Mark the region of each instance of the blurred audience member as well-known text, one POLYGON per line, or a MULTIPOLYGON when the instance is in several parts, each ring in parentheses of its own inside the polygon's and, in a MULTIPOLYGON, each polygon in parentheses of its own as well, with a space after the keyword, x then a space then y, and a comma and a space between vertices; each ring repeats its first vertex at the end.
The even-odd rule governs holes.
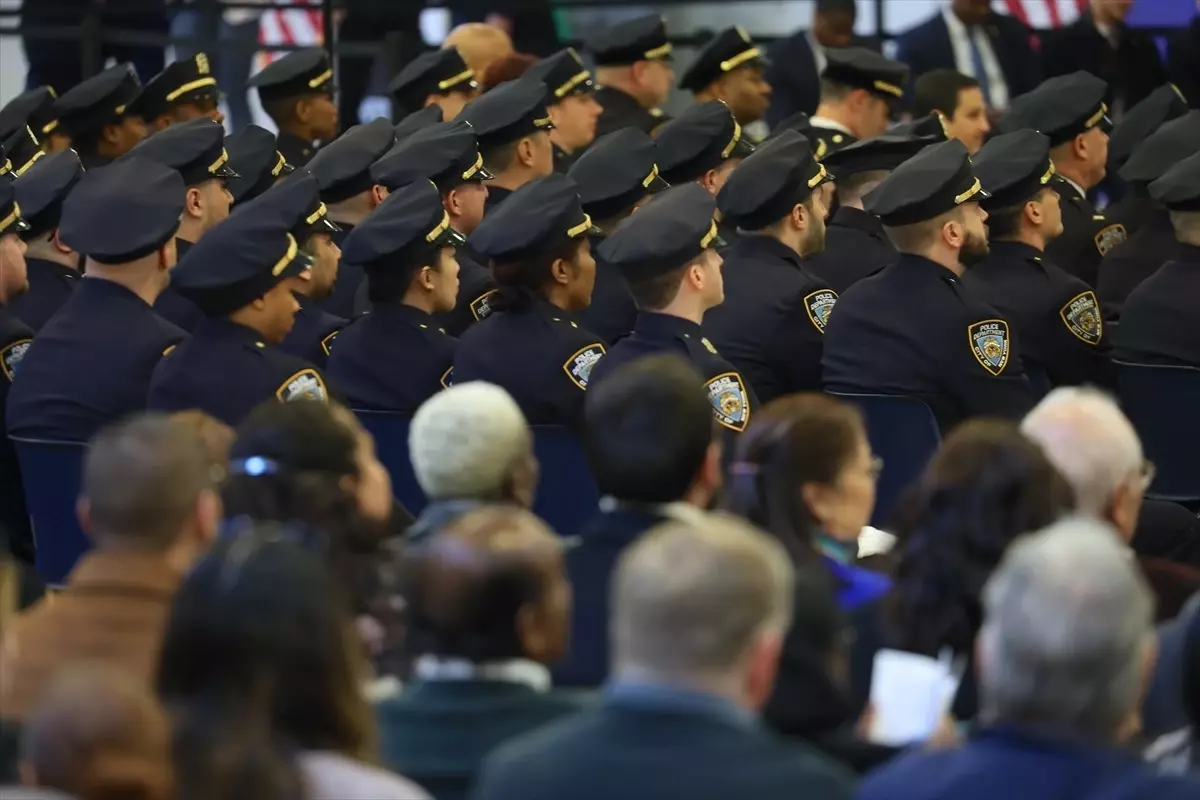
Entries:
POLYGON ((171 748, 171 727, 166 714, 146 683, 113 668, 79 666, 65 671, 50 687, 24 726, 21 769, 23 784, 65 791, 79 800, 169 800, 175 798, 171 748))
POLYGON ((852 46, 864 46, 869 43, 853 33, 858 13, 856 0, 815 0, 811 28, 800 30, 772 44, 768 51, 771 60, 764 75, 772 90, 770 105, 766 114, 767 123, 773 128, 786 119, 799 112, 814 115, 820 99, 820 75, 827 63, 825 49, 852 46))
POLYGON ((727 800, 733 796, 764 800, 803 797, 837 800, 851 796, 850 778, 842 768, 800 746, 778 741, 758 725, 754 714, 771 693, 783 637, 791 616, 793 580, 784 549, 753 527, 732 518, 712 518, 691 523, 669 522, 647 533, 623 555, 615 577, 613 618, 614 678, 605 691, 601 705, 501 748, 488 760, 475 796, 479 800, 585 800, 636 797, 642 800, 727 800))
POLYGON ((486 69, 480 75, 479 82, 482 90, 487 91, 505 82, 519 78, 531 67, 538 62, 538 57, 523 53, 511 53, 497 59, 488 65, 486 69))
POLYGON ((1133 0, 1090 0, 1088 10, 1081 14, 1074 23, 1043 32, 1041 52, 1047 77, 1070 74, 1083 69, 1108 83, 1107 103, 1112 117, 1119 120, 1123 114, 1168 80, 1158 47, 1150 33, 1129 27, 1124 20, 1134 4, 1133 0))
POLYGON ((507 32, 496 26, 480 22, 469 22, 458 26, 451 30, 442 44, 443 48, 456 47, 469 68, 474 71, 477 79, 481 79, 491 64, 514 52, 512 40, 507 32))
POLYGON ((169 605, 181 578, 214 538, 222 512, 213 470, 205 449, 192 430, 163 416, 146 414, 109 427, 93 438, 84 465, 78 511, 81 525, 95 546, 72 570, 64 590, 39 602, 6 627, 0 653, 0 715, 20 722, 35 708, 46 686, 62 668, 90 660, 119 666, 146 683, 153 675, 169 605))
POLYGON ((175 422, 192 430, 207 454, 213 467, 220 470, 222 476, 227 468, 230 450, 235 438, 234 429, 202 411, 190 410, 173 413, 170 418, 175 422))
POLYGON ((977 645, 982 727, 961 749, 907 755, 875 772, 859 789, 858 800, 916 800, 952 798, 1033 800, 1152 797, 1156 800, 1182 800, 1199 796, 1200 784, 1173 777, 1159 777, 1122 749, 1138 731, 1138 710, 1155 656, 1152 622, 1153 599, 1122 544, 1098 521, 1073 517, 1014 544, 984 590, 984 620, 977 645))
POLYGON ((399 620, 388 606, 399 558, 386 541, 404 530, 411 519, 393 500, 389 475, 377 457, 373 440, 350 411, 339 405, 269 402, 256 409, 240 425, 230 453, 229 476, 223 489, 226 518, 244 523, 250 520, 302 524, 321 537, 327 550, 325 561, 341 584, 371 648, 377 676, 394 675, 399 668, 399 620))
POLYGON ((525 508, 532 507, 538 480, 538 464, 533 451, 532 433, 515 401, 502 388, 483 382, 470 382, 451 387, 433 396, 418 409, 410 428, 409 449, 415 477, 430 501, 408 532, 408 540, 413 543, 421 541, 455 518, 481 505, 495 503, 509 503, 525 508))
POLYGON ((870 743, 863 738, 865 725, 870 719, 869 709, 860 721, 850 693, 849 649, 856 635, 839 607, 827 577, 820 569, 804 567, 796 571, 795 598, 792 622, 785 641, 774 691, 763 710, 764 719, 770 727, 783 735, 803 740, 861 774, 871 770, 893 757, 897 749, 870 743))
POLYGON ((218 543, 181 584, 168 621, 158 673, 158 690, 174 721, 174 752, 179 800, 224 800, 235 797, 268 800, 427 800, 428 795, 413 783, 371 765, 377 759, 375 727, 361 690, 364 673, 359 646, 341 594, 312 548, 288 541, 284 529, 264 527, 218 543))
POLYGON ((480 508, 452 522, 408 556, 403 580, 409 652, 416 656, 412 680, 399 697, 384 701, 377 708, 381 729, 381 749, 385 763, 422 784, 440 800, 465 798, 486 755, 505 741, 579 710, 578 702, 553 693, 547 665, 561 658, 567 649, 571 589, 565 578, 560 539, 531 513, 510 505, 480 508))
POLYGON ((1042 81, 1041 60, 1036 51, 1036 38, 1033 31, 1015 17, 992 10, 991 0, 950 0, 941 11, 926 21, 900 34, 897 40, 897 58, 909 64, 914 78, 937 69, 954 70, 977 79, 987 105, 996 109, 1007 109, 1010 99, 1035 88, 1042 81))
POLYGON ((914 85, 914 116, 918 118, 939 112, 942 116, 948 138, 959 139, 972 155, 981 149, 991 129, 987 111, 987 103, 978 80, 951 69, 936 69, 918 77, 914 85))
POLYGON ((890 586, 886 577, 855 567, 858 537, 871 518, 875 499, 875 486, 881 464, 871 451, 860 412, 852 406, 821 394, 801 394, 776 399, 758 412, 737 442, 724 507, 770 532, 783 545, 793 567, 816 565, 831 574, 840 609, 851 611, 880 598, 890 586))
POLYGON ((1088 388, 1060 388, 1051 392, 1027 415, 1021 425, 1022 432, 1040 445, 1049 459, 1074 488, 1078 513, 1110 523, 1125 543, 1131 542, 1140 555, 1140 563, 1157 597, 1156 611, 1160 621, 1176 616, 1186 600, 1200 588, 1200 570, 1157 556, 1172 549, 1175 542, 1182 540, 1194 548, 1198 520, 1190 513, 1175 504, 1143 500, 1154 476, 1154 464, 1145 460, 1138 435, 1115 401, 1103 392, 1088 388), (1181 522, 1177 525, 1175 511, 1182 511, 1181 522))
MULTIPOLYGON (((862 698, 869 692, 873 656, 881 646, 937 658, 945 649, 970 663, 983 615, 983 588, 1012 542, 1025 533, 1048 526, 1075 508, 1073 490, 1037 446, 1024 437, 1013 422, 977 418, 952 430, 916 484, 894 530, 900 542, 892 592, 884 602, 882 631, 861 626, 855 648, 856 690, 862 698)), ((973 720, 980 709, 974 675, 966 671, 953 706, 955 719, 973 720)))
MULTIPOLYGON (((1199 12, 1184 29, 1176 31, 1168 40, 1167 55, 1167 66, 1171 80, 1178 87, 1192 108, 1200 108, 1200 14, 1199 12)), ((1196 10, 1200 12, 1200 5, 1196 10)))
POLYGON ((647 530, 669 519, 690 520, 714 502, 721 485, 721 448, 700 375, 686 359, 676 354, 644 357, 623 366, 588 393, 585 411, 585 447, 601 498, 599 511, 580 532, 580 544, 566 553, 567 569, 575 597, 569 653, 554 669, 555 685, 598 687, 607 678, 610 666, 609 627, 611 578, 621 554, 647 530))
POLYGON ((1166 717, 1174 718, 1168 728, 1169 732, 1152 743, 1146 751, 1147 760, 1156 764, 1161 771, 1173 774, 1191 773, 1200 778, 1200 593, 1196 593, 1177 618, 1160 629, 1158 658, 1153 682, 1142 710, 1144 733, 1153 736, 1156 732, 1155 725, 1162 725, 1166 717), (1165 714, 1155 712, 1165 707, 1169 711, 1165 714))

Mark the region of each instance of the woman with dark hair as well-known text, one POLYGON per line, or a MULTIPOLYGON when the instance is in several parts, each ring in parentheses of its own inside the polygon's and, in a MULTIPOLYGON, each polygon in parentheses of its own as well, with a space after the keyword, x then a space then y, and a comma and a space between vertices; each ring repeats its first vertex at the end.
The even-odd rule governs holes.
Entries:
POLYGON ((174 721, 174 750, 179 800, 224 800, 235 797, 259 800, 367 800, 426 800, 428 794, 412 783, 371 765, 376 759, 376 733, 368 705, 361 692, 361 652, 341 593, 312 549, 313 541, 302 544, 290 540, 308 538, 298 526, 257 527, 220 542, 196 566, 177 591, 165 633, 158 677, 158 691, 174 721))
MULTIPOLYGON (((861 630, 856 651, 856 688, 865 696, 869 689, 874 646, 879 645, 937 658, 944 650, 970 662, 976 636, 982 624, 981 591, 1010 544, 1020 535, 1046 527, 1075 508, 1074 492, 1037 445, 1025 438, 1013 422, 979 418, 960 425, 949 434, 909 495, 894 530, 900 540, 892 590, 884 602, 882 629, 876 638, 861 630)), ((955 719, 968 720, 976 715, 978 708, 973 670, 966 669, 953 709, 955 719)))
POLYGON ((239 426, 229 454, 228 476, 222 492, 226 518, 303 524, 327 541, 329 567, 340 581, 370 645, 378 675, 393 675, 398 669, 397 614, 387 612, 382 598, 393 594, 381 584, 391 584, 395 561, 391 539, 401 534, 412 519, 394 503, 388 474, 376 455, 373 440, 351 412, 338 404, 269 402, 257 408, 239 426))

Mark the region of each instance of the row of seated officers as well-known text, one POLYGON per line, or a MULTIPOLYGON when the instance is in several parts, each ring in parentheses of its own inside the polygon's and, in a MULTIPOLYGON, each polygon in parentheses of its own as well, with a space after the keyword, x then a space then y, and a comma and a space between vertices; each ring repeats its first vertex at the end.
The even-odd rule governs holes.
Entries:
MULTIPOLYGON (((271 133, 253 127, 230 137, 208 117, 176 124, 149 137, 114 162, 86 170, 72 149, 33 159, 14 182, 0 177, 0 235, 4 238, 3 357, 9 437, 86 442, 103 424, 141 408, 200 408, 233 425, 261 401, 343 397, 353 406, 409 413, 450 382, 489 381, 508 389, 532 424, 580 427, 584 390, 622 361, 665 349, 684 353, 701 369, 715 420, 732 431, 743 430, 757 405, 786 393, 815 389, 909 395, 926 401, 943 427, 979 413, 1018 417, 1052 384, 1113 384, 1111 325, 1093 287, 1046 255, 1063 232, 1070 203, 1052 156, 1060 142, 1108 141, 1104 83, 1084 73, 1054 79, 1023 98, 1039 119, 993 139, 972 159, 961 144, 920 125, 852 143, 817 160, 810 139, 786 127, 755 149, 723 102, 698 102, 651 136, 631 127, 603 136, 562 174, 552 173, 547 100, 589 88, 575 58, 563 56, 535 76, 509 82, 469 102, 457 120, 410 125, 403 139, 386 119, 355 127, 319 151, 306 168, 291 172, 271 133), (20 235, 41 255, 56 250, 61 275, 84 263, 58 299, 25 274, 20 235), (825 224, 835 202, 842 227, 825 224), (353 322, 331 311, 345 303, 353 322)), ((1146 200, 1168 217, 1179 245, 1172 261, 1129 293, 1115 350, 1123 359, 1200 363, 1200 333, 1192 313, 1200 252, 1200 138, 1192 127, 1147 167, 1146 200)), ((867 87, 890 75, 874 55, 841 63, 842 81, 867 87)))

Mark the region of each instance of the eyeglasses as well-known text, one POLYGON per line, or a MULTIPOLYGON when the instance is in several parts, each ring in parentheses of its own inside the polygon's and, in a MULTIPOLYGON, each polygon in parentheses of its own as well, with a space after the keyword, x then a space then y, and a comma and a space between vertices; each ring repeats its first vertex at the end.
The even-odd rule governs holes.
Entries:
POLYGON ((884 458, 874 455, 872 455, 868 469, 868 474, 874 479, 878 479, 884 468, 884 458))
POLYGON ((1141 488, 1143 492, 1147 491, 1152 484, 1156 476, 1157 472, 1155 464, 1149 460, 1144 460, 1138 473, 1141 484, 1141 488))

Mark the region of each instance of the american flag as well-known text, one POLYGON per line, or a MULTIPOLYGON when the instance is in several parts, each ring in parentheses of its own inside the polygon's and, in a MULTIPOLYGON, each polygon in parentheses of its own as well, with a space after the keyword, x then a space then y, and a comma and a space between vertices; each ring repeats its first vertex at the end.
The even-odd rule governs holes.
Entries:
MULTIPOLYGON (((272 45, 292 45, 309 46, 323 44, 323 20, 320 10, 306 7, 299 8, 289 7, 298 5, 307 6, 307 0, 276 0, 275 7, 265 10, 260 19, 259 38, 260 44, 268 47, 272 45)), ((284 55, 285 51, 266 51, 259 53, 259 68, 284 55)))
POLYGON ((1088 0, 1004 0, 1003 5, 1010 15, 1035 28, 1051 28, 1069 24, 1088 8, 1088 0))

